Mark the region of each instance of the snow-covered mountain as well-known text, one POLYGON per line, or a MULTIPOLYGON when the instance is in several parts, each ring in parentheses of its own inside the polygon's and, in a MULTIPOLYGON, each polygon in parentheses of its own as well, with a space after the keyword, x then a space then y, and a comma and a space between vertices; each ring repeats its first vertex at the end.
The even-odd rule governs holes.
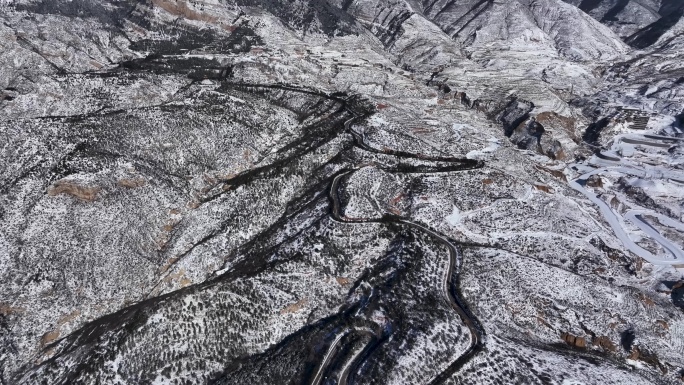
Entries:
POLYGON ((677 0, 258 0, 18 0, 0 4, 0 384, 631 384, 679 384, 683 377, 684 185, 684 3, 677 0))

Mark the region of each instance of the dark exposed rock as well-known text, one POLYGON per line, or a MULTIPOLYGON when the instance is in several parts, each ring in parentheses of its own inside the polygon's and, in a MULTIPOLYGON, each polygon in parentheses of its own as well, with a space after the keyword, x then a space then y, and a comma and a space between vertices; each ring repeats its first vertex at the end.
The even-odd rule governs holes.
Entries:
POLYGON ((675 120, 673 123, 674 127, 680 130, 680 131, 684 131, 684 109, 682 112, 675 116, 675 120))
POLYGON ((460 91, 456 91, 454 95, 454 98, 458 100, 461 104, 462 105, 471 108, 473 107, 473 103, 470 99, 465 92, 460 91))
POLYGON ((631 352, 632 350, 632 346, 636 338, 634 330, 630 328, 622 332, 620 338, 620 344, 625 351, 627 352, 631 352))
POLYGON ((557 160, 561 160, 565 159, 566 156, 563 148, 561 144, 558 140, 554 140, 551 146, 547 147, 545 153, 548 156, 552 159, 557 160))
POLYGON ((666 287, 670 288, 670 297, 674 305, 684 310, 684 281, 666 281, 662 283, 664 283, 666 287))
POLYGON ((525 100, 515 99, 511 99, 508 103, 498 115, 495 119, 503 125, 504 133, 507 137, 511 137, 513 133, 520 125, 522 123, 528 119, 530 113, 534 108, 534 104, 525 100))
POLYGON ((599 120, 589 125, 585 131, 582 137, 583 141, 592 145, 598 145, 601 133, 603 129, 607 127, 610 122, 610 119, 606 117, 599 120))
POLYGON ((544 135, 546 131, 545 127, 534 116, 525 122, 521 122, 515 129, 510 136, 511 142, 517 145, 518 148, 534 151, 547 156, 552 159, 556 160, 561 160, 565 158, 565 153, 561 143, 557 140, 553 139, 548 135, 544 135))
POLYGON ((439 87, 440 91, 446 94, 450 93, 451 92, 451 88, 445 83, 441 83, 439 87))
MULTIPOLYGON (((545 131, 544 127, 533 118, 523 125, 519 125, 510 137, 512 142, 522 149, 535 150, 540 150, 541 138, 545 131)), ((538 151, 542 153, 544 151, 538 151)))

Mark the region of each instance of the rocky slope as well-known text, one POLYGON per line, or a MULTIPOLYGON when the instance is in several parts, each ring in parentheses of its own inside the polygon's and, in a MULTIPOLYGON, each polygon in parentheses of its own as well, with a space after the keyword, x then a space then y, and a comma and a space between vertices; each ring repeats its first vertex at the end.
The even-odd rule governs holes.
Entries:
POLYGON ((682 249, 684 94, 682 5, 676 1, 532 1, 298 0, 294 1, 172 0, 20 0, 0 5, 0 384, 311 384, 384 383, 677 384, 684 372, 682 249))

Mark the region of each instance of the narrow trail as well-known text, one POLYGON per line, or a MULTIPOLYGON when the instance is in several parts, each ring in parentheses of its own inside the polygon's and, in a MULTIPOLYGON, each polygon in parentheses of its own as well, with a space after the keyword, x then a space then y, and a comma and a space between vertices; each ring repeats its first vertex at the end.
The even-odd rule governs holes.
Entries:
MULTIPOLYGON (((480 322, 472 313, 463 299, 459 286, 458 273, 462 265, 462 255, 456 243, 445 236, 421 224, 396 215, 386 214, 379 218, 349 218, 344 215, 339 194, 339 189, 342 181, 357 171, 367 167, 374 167, 390 173, 445 173, 469 170, 483 167, 483 163, 475 160, 454 157, 436 156, 431 156, 390 149, 377 149, 367 144, 364 135, 353 130, 351 126, 357 118, 356 116, 345 122, 345 128, 350 132, 354 139, 356 147, 369 152, 401 158, 409 158, 423 161, 444 163, 440 165, 430 165, 426 166, 406 165, 384 166, 375 164, 365 165, 339 171, 333 179, 328 193, 331 204, 331 215, 334 220, 345 223, 391 223, 410 227, 427 235, 438 243, 445 246, 449 252, 449 263, 442 280, 441 290, 446 301, 459 316, 468 329, 471 337, 469 347, 443 371, 427 383, 431 385, 441 384, 457 371, 484 346, 483 339, 485 333, 480 322)), ((350 331, 346 330, 337 337, 330 346, 311 383, 315 385, 322 383, 324 374, 333 359, 333 353, 337 346, 350 331)), ((350 371, 361 363, 351 362, 346 365, 337 382, 338 385, 347 385, 350 371)), ((354 362, 361 354, 361 352, 352 358, 354 362)))

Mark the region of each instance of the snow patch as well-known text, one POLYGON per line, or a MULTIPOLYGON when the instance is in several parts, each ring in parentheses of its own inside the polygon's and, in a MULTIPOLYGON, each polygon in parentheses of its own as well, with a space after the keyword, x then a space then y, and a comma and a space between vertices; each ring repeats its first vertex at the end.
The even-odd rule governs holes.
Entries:
POLYGON ((459 226, 457 225, 461 223, 462 218, 461 214, 459 210, 456 206, 453 206, 453 210, 451 215, 450 215, 445 218, 450 225, 453 226, 459 226))
POLYGON ((466 158, 471 159, 476 159, 478 158, 494 152, 500 147, 500 143, 498 139, 492 137, 488 139, 489 145, 484 148, 480 150, 475 150, 471 151, 466 154, 466 158))

